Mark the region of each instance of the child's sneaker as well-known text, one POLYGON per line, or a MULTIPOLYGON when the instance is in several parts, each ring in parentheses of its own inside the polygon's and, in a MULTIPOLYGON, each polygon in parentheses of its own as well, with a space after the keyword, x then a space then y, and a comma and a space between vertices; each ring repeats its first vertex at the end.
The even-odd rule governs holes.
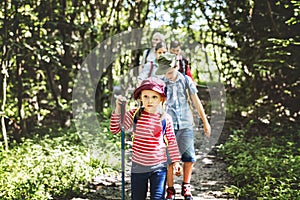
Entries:
POLYGON ((174 188, 175 187, 168 187, 166 191, 167 191, 167 195, 165 199, 166 200, 175 200, 175 196, 176 192, 174 188))
POLYGON ((193 198, 191 192, 191 185, 189 184, 182 184, 182 188, 181 195, 184 196, 184 200, 193 200, 193 198))

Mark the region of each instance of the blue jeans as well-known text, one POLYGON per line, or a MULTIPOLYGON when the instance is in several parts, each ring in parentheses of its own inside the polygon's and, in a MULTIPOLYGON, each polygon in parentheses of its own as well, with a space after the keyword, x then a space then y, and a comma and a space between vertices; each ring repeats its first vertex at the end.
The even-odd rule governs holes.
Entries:
POLYGON ((130 198, 133 200, 145 200, 147 195, 148 187, 148 180, 150 180, 150 200, 163 200, 165 195, 165 190, 166 178, 167 170, 166 168, 162 168, 151 172, 139 173, 131 173, 131 193, 132 197, 130 198))

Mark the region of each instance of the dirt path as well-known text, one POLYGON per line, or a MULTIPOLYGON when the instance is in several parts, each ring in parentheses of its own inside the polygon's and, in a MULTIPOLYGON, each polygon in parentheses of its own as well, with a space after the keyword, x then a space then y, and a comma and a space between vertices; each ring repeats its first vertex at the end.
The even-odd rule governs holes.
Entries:
MULTIPOLYGON (((229 199, 233 200, 234 199, 224 192, 225 186, 229 186, 230 183, 228 182, 229 178, 227 174, 225 169, 226 165, 223 160, 219 158, 216 150, 214 148, 209 154, 198 160, 194 166, 193 174, 191 183, 192 187, 192 193, 194 197, 194 200, 200 200, 213 199, 222 200, 229 199)), ((98 182, 94 189, 90 194, 83 198, 73 198, 72 200, 121 200, 121 182, 120 177, 103 177, 98 182)), ((176 177, 175 180, 175 188, 177 192, 176 196, 176 200, 183 200, 182 196, 179 194, 180 188, 181 179, 176 177)), ((127 172, 126 179, 126 200, 130 198, 130 187, 129 172, 127 172)))
MULTIPOLYGON (((192 178, 191 182, 192 188, 192 193, 195 200, 208 200, 214 199, 219 200, 226 199, 232 200, 234 199, 224 192, 226 186, 230 186, 230 179, 226 171, 226 165, 223 160, 218 153, 217 145, 216 144, 208 154, 204 155, 201 150, 196 148, 197 161, 194 166, 192 178)), ((98 177, 98 180, 95 181, 94 186, 90 193, 80 198, 73 198, 72 200, 121 200, 121 177, 98 177)), ((126 183, 125 187, 126 193, 126 200, 130 198, 130 163, 127 163, 126 170, 126 183)), ((176 196, 176 200, 184 200, 180 194, 181 187, 180 186, 182 179, 175 177, 175 188, 177 192, 176 196)), ((201 146, 199 145, 199 142, 204 142, 200 139, 196 137, 196 141, 195 147, 201 146)), ((224 142, 226 136, 223 135, 222 134, 218 144, 224 142)))
MULTIPOLYGON (((200 149, 196 149, 196 154, 198 158, 194 166, 191 183, 192 189, 193 199, 195 200, 218 199, 218 200, 227 199, 234 200, 229 194, 225 193, 225 188, 230 185, 230 180, 229 176, 226 171, 226 165, 222 157, 218 153, 218 148, 213 147, 211 151, 207 154, 202 154, 200 149)), ((175 177, 175 188, 178 194, 176 196, 176 200, 183 200, 184 198, 180 195, 181 187, 182 177, 175 177)), ((197 141, 195 146, 198 146, 197 141)), ((214 146, 218 146, 218 144, 214 146)))

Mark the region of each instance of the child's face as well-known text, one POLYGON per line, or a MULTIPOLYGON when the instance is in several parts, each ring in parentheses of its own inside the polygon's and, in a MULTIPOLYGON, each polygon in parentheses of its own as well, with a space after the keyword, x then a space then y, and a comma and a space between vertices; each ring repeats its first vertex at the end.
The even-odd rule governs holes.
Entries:
POLYGON ((152 90, 143 90, 141 93, 141 102, 142 100, 145 111, 151 113, 157 113, 158 107, 162 101, 163 99, 163 97, 158 93, 152 90))
POLYGON ((179 45, 178 47, 174 48, 172 48, 170 49, 170 53, 178 55, 181 53, 181 49, 179 45))
POLYGON ((157 49, 155 53, 156 53, 156 58, 158 59, 161 55, 166 53, 167 51, 167 49, 162 47, 162 48, 157 49))
POLYGON ((177 70, 178 72, 178 67, 177 66, 173 68, 171 68, 165 73, 165 77, 169 80, 171 81, 175 81, 178 75, 177 70))

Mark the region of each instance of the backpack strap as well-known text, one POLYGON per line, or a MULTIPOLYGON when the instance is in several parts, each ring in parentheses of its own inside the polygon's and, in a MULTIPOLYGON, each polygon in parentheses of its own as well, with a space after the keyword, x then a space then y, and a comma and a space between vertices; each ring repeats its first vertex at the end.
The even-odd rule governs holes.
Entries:
POLYGON ((147 62, 147 58, 151 50, 151 48, 148 48, 145 56, 144 64, 148 63, 147 62))
POLYGON ((179 60, 180 69, 182 70, 181 74, 182 72, 185 76, 186 72, 186 66, 184 61, 183 58, 179 60))
POLYGON ((189 84, 188 76, 184 74, 183 75, 185 79, 185 95, 188 102, 191 110, 193 110, 192 102, 191 97, 191 90, 189 84))
POLYGON ((151 77, 153 69, 153 61, 150 61, 150 69, 148 74, 148 78, 151 77))
POLYGON ((167 83, 164 88, 165 95, 167 96, 167 92, 168 90, 167 83))
POLYGON ((162 125, 162 133, 164 142, 166 145, 167 147, 168 145, 168 140, 166 135, 166 131, 167 123, 165 118, 161 121, 162 125))
POLYGON ((188 60, 184 57, 182 57, 182 61, 184 69, 184 74, 187 74, 187 69, 189 68, 189 64, 188 60))
POLYGON ((185 94, 188 100, 190 99, 190 95, 191 91, 189 84, 188 76, 184 74, 183 75, 185 79, 185 94))
POLYGON ((134 135, 136 131, 136 126, 138 119, 140 116, 143 110, 143 108, 141 107, 135 110, 137 111, 134 112, 133 119, 133 126, 132 137, 131 135, 132 139, 132 143, 134 139, 134 135))

